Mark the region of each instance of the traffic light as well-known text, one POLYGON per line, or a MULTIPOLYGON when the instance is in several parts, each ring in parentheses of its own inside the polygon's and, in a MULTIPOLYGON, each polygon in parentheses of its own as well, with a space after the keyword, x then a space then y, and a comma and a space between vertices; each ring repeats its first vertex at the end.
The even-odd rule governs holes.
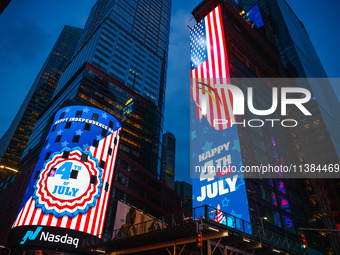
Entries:
POLYGON ((201 247, 199 248, 203 247, 203 242, 202 235, 200 232, 198 235, 198 247, 201 247))
POLYGON ((308 246, 306 238, 304 234, 302 232, 299 236, 299 240, 301 247, 301 248, 306 249, 308 249, 308 246))

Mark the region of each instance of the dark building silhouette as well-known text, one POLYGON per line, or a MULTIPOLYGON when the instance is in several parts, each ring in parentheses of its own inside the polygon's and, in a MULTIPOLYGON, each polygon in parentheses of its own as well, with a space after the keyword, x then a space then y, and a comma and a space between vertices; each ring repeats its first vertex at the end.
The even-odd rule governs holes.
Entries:
POLYGON ((0 15, 2 13, 11 1, 12 0, 3 0, 2 2, 1 0, 0 7, 0 15))
POLYGON ((163 134, 162 145, 161 163, 160 180, 163 182, 168 186, 173 189, 174 189, 175 169, 175 162, 176 144, 176 140, 175 135, 169 132, 165 132, 167 133, 163 134))
POLYGON ((62 31, 39 73, 37 77, 20 108, 11 125, 0 141, 0 190, 5 189, 8 183, 10 183, 15 177, 20 159, 34 128, 37 118, 50 101, 62 73, 65 69, 71 59, 79 39, 81 35, 82 29, 69 26, 65 26, 62 31))
POLYGON ((185 215, 191 215, 192 213, 192 185, 186 182, 182 181, 175 181, 175 190, 181 197, 183 202, 182 205, 185 215))

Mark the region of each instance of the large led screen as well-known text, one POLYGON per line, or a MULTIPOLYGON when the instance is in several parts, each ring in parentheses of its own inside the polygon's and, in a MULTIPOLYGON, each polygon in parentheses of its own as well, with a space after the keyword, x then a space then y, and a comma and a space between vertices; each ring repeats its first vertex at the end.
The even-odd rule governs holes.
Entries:
MULTIPOLYGON (((231 126, 230 122, 235 121, 232 108, 233 102, 232 94, 228 93, 229 73, 229 67, 221 9, 219 5, 201 21, 192 28, 190 36, 191 64, 191 172, 193 192, 193 204, 195 217, 200 217, 199 212, 206 217, 204 207, 209 206, 209 218, 219 223, 233 227, 238 228, 242 220, 250 222, 247 194, 243 173, 233 173, 227 169, 234 166, 238 167, 242 165, 242 160, 237 126, 231 126), (223 119, 228 121, 215 123, 215 119, 223 119), (243 219, 237 221, 234 219, 243 219)), ((250 224, 248 229, 242 229, 250 233, 250 224)))
POLYGON ((120 135, 121 125, 115 118, 104 111, 86 106, 70 106, 59 110, 56 114, 33 173, 12 229, 11 237, 16 237, 10 242, 20 242, 20 245, 37 245, 58 247, 62 244, 59 240, 63 237, 65 248, 80 248, 72 242, 80 233, 102 238, 104 224, 112 182, 120 135), (69 242, 66 241, 71 238, 69 242))

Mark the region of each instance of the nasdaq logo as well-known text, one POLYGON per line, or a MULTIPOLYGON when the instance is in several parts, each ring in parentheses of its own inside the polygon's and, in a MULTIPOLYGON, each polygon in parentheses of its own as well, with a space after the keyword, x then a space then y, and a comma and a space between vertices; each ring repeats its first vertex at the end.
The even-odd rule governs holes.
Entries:
POLYGON ((42 228, 43 227, 39 227, 34 231, 36 232, 31 231, 31 230, 26 232, 26 233, 21 242, 20 243, 20 244, 24 244, 28 238, 30 240, 35 240, 35 239, 38 235, 42 228))

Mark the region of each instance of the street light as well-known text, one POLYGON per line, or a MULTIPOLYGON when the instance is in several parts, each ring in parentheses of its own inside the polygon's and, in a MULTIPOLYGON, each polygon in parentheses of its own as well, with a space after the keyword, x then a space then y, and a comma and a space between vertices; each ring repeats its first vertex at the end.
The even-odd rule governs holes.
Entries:
POLYGON ((2 245, 0 245, 0 248, 8 250, 8 255, 12 254, 11 253, 11 249, 8 248, 2 245))
MULTIPOLYGON (((18 172, 18 170, 12 168, 2 165, 0 165, 0 168, 5 169, 7 169, 11 171, 18 172)), ((0 248, 1 248, 1 247, 0 246, 0 248)))

